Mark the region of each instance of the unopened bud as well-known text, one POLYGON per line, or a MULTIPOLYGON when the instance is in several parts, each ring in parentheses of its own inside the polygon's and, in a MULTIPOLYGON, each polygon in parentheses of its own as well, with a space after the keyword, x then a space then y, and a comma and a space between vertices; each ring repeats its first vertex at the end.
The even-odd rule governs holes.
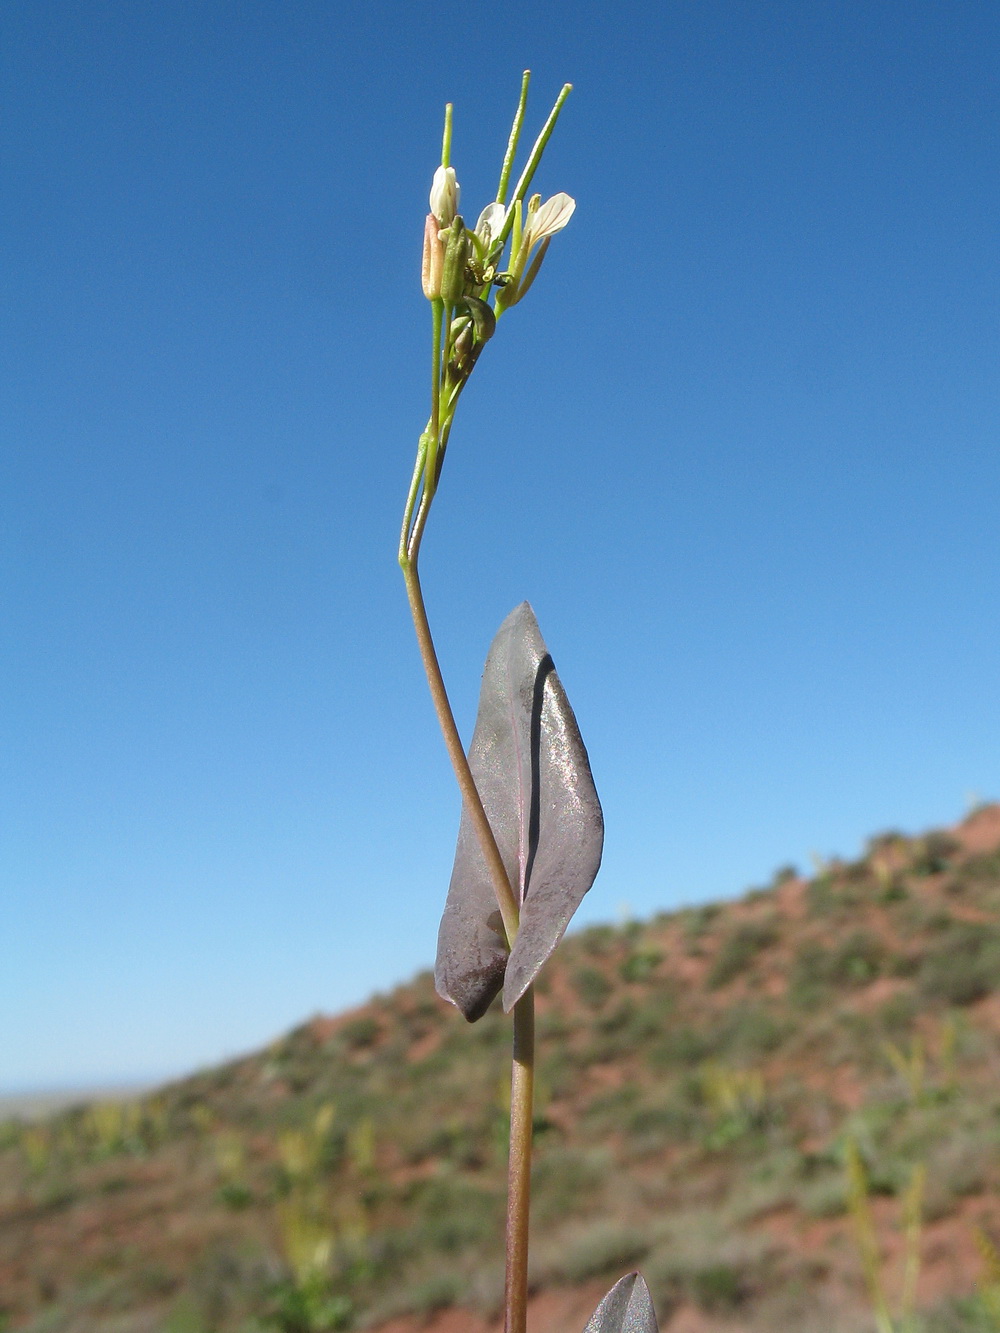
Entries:
POLYGON ((439 166, 435 171, 430 194, 430 208, 442 229, 448 228, 456 215, 459 203, 460 191, 454 168, 439 166))
POLYGON ((455 338, 452 347, 452 357, 448 367, 449 378, 453 383, 457 383, 466 378, 471 369, 470 359, 475 343, 474 328, 471 322, 466 322, 455 338))
POLYGON ((465 298, 466 307, 470 313, 475 333, 476 341, 481 344, 487 342, 494 334, 496 327, 496 317, 488 303, 478 298, 469 296, 465 298))
POLYGON ((469 242, 465 232, 464 222, 461 216, 456 216, 447 235, 440 288, 440 295, 447 305, 454 306, 463 298, 465 285, 465 270, 469 255, 469 242))
POLYGON ((440 298, 445 248, 440 238, 438 221, 431 212, 426 218, 423 247, 422 270, 422 286, 424 295, 431 300, 440 298))

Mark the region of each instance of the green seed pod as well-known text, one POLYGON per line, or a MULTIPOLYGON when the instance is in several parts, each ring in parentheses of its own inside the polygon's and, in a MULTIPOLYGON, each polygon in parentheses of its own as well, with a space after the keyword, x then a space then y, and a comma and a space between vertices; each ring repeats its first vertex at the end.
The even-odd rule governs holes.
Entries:
POLYGON ((453 307, 463 298, 465 285, 465 271, 469 255, 469 243, 461 216, 456 216, 447 238, 440 290, 440 294, 445 303, 453 307))

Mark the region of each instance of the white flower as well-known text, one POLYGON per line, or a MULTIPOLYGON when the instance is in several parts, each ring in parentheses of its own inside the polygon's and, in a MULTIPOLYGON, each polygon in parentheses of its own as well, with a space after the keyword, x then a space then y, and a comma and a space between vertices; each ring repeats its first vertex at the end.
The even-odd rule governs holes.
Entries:
POLYGON ((566 226, 576 208, 575 200, 566 193, 560 192, 547 200, 544 204, 540 203, 540 196, 536 196, 529 202, 527 220, 525 224, 522 239, 522 246, 526 254, 537 243, 551 236, 566 226), (538 205, 533 210, 532 205, 538 199, 538 205))
POLYGON ((506 210, 502 204, 495 202, 487 205, 480 215, 475 228, 475 232, 488 251, 492 242, 496 240, 502 231, 506 216, 506 210))
POLYGON ((516 252, 512 258, 508 283, 497 293, 496 304, 498 313, 518 303, 529 290, 535 279, 546 254, 551 237, 566 226, 576 208, 575 200, 561 191, 542 204, 540 195, 535 195, 528 201, 527 216, 516 252), (528 261, 536 245, 537 250, 529 266, 528 261))
POLYGON ((454 168, 450 167, 438 166, 434 174, 430 195, 430 209, 442 229, 450 227, 458 209, 460 189, 454 168))

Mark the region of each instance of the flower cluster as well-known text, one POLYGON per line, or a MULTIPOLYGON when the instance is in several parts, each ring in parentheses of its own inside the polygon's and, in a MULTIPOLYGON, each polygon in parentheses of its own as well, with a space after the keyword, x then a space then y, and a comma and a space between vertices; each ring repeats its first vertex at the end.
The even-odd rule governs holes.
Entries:
POLYGON ((543 202, 540 194, 532 195, 525 208, 521 198, 516 198, 508 210, 499 200, 488 204, 481 213, 474 229, 467 228, 458 210, 460 189, 454 168, 441 166, 436 169, 430 194, 430 209, 425 222, 422 279, 423 293, 429 300, 442 299, 449 307, 459 307, 463 301, 488 302, 491 287, 496 287, 496 314, 518 303, 532 286, 544 258, 551 237, 566 226, 575 209, 575 201, 563 191, 543 202), (509 235, 512 243, 507 269, 501 269, 501 260, 509 235))
POLYGON ((400 558, 405 565, 414 536, 419 547, 419 533, 437 486, 457 402, 485 344, 493 337, 499 317, 525 297, 537 276, 553 235, 568 224, 576 203, 567 193, 558 193, 543 202, 541 195, 527 193, 571 85, 563 88, 508 199, 508 187, 525 111, 529 76, 525 73, 519 102, 500 175, 495 199, 482 210, 474 227, 468 227, 460 210, 461 189, 451 159, 451 106, 446 109, 441 163, 434 172, 424 230, 421 272, 422 289, 432 306, 433 364, 430 419, 420 438, 417 462, 406 510, 400 558))

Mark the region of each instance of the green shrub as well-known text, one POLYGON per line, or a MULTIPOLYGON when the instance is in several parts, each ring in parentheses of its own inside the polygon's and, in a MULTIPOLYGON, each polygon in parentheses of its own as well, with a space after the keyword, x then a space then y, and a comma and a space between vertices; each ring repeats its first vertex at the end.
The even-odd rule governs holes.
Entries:
POLYGON ((807 886, 806 895, 807 910, 811 916, 824 916, 830 914, 839 906, 840 900, 831 875, 824 873, 815 877, 807 886))
POLYGON ((619 968, 619 975, 624 982, 644 982, 650 980, 663 957, 662 953, 656 950, 648 949, 632 952, 621 964, 619 968))
POLYGON ((835 984, 861 986, 867 985, 879 975, 885 959, 885 948, 877 937, 867 931, 856 931, 831 955, 829 980, 835 984))
POLYGON ((628 1122, 629 1137, 633 1148, 640 1156, 660 1148, 667 1143, 689 1140, 698 1125, 699 1117, 688 1101, 676 1099, 657 1104, 641 1106, 634 1110, 628 1122))
POLYGON ((969 858, 961 867, 960 873, 962 877, 972 882, 984 882, 993 883, 1000 880, 1000 849, 992 852, 969 858))
POLYGON ((451 1254, 491 1238, 500 1224, 502 1216, 502 1204, 497 1194, 479 1188, 455 1175, 447 1174, 422 1183, 415 1196, 418 1218, 414 1225, 418 1228, 420 1241, 429 1248, 451 1254))
POLYGON ((604 1154, 582 1151, 578 1149, 552 1147, 540 1155, 533 1174, 532 1216, 541 1224, 564 1220, 568 1215, 579 1216, 589 1213, 599 1200, 601 1190, 610 1172, 610 1163, 604 1154))
POLYGON ((708 985, 714 989, 723 986, 746 970, 752 963, 760 951, 776 942, 777 931, 773 921, 745 922, 736 927, 724 940, 708 976, 708 985))
POLYGON ((1000 979, 1000 935, 995 928, 978 923, 963 922, 954 924, 924 960, 919 976, 920 989, 927 998, 958 1006, 971 1004, 990 993, 1000 979))
POLYGON ((363 1016, 351 1021, 344 1026, 340 1034, 346 1046, 353 1050, 361 1050, 371 1047, 378 1038, 380 1031, 380 1025, 377 1019, 371 1016, 363 1016))
POLYGON ((609 1221, 601 1220, 566 1242, 561 1266, 564 1276, 574 1283, 612 1274, 616 1275, 635 1266, 649 1250, 649 1231, 609 1221))
POLYGON ((746 1298, 748 1291, 743 1274, 733 1266, 717 1262, 694 1272, 690 1276, 691 1292, 700 1308, 708 1312, 733 1310, 746 1298))
POLYGON ((892 875, 885 879, 880 889, 877 900, 882 905, 889 905, 907 900, 910 894, 902 878, 896 875, 892 875))
POLYGON ((709 903, 695 908, 685 908, 679 915, 685 940, 689 946, 695 945, 708 930, 721 909, 718 903, 709 903))
POLYGON ((934 832, 918 841, 909 867, 912 873, 921 876, 927 876, 942 873, 948 869, 955 854, 961 850, 961 844, 947 832, 934 832))
POLYGON ((918 1010, 916 1001, 911 989, 907 988, 889 999, 881 1006, 876 1015, 878 1027, 885 1036, 894 1037, 910 1031, 918 1010))
POLYGON ((713 1045, 705 1032, 688 1025, 681 1025, 669 1028, 657 1042, 650 1047, 648 1057, 651 1065, 658 1069, 693 1066, 712 1053, 713 1045))
POLYGON ((888 968, 890 975, 901 978, 909 978, 915 976, 919 971, 924 960, 924 956, 921 952, 914 950, 908 950, 894 955, 889 961, 888 968))
POLYGON ((751 1003, 734 1005, 725 1011, 715 1026, 708 1043, 714 1051, 736 1060, 751 1058, 774 1051, 783 1043, 790 1031, 790 1025, 776 1016, 761 1004, 751 1003))
POLYGON ((905 845, 907 840, 904 834, 897 830, 888 830, 872 836, 866 841, 866 855, 870 856, 881 851, 890 851, 905 845))
POLYGON ((583 930, 578 937, 579 945, 585 953, 592 957, 604 957, 613 950, 617 941, 617 933, 614 927, 609 925, 596 925, 583 930))
POLYGON ((810 1007, 822 1000, 826 991, 833 986, 865 986, 878 976, 885 962, 885 950, 878 938, 867 931, 856 931, 835 950, 828 949, 816 940, 806 940, 799 948, 794 957, 789 979, 789 1001, 801 1007, 810 1007))
POLYGON ((572 983, 580 998, 588 1007, 596 1009, 601 1007, 612 990, 612 985, 603 973, 594 968, 585 967, 574 971, 572 978, 572 983))
POLYGON ((217 1197, 226 1207, 233 1211, 242 1211, 249 1207, 254 1201, 253 1193, 247 1185, 237 1182, 227 1182, 220 1186, 217 1192, 217 1197))
POLYGON ((428 1316, 457 1304, 464 1294, 464 1283, 458 1275, 442 1273, 427 1278, 415 1285, 409 1293, 407 1304, 414 1313, 428 1316))
POLYGON ((793 958, 788 980, 788 1002, 799 1008, 811 1008, 821 1002, 829 989, 830 951, 816 940, 805 940, 798 948, 793 958))

